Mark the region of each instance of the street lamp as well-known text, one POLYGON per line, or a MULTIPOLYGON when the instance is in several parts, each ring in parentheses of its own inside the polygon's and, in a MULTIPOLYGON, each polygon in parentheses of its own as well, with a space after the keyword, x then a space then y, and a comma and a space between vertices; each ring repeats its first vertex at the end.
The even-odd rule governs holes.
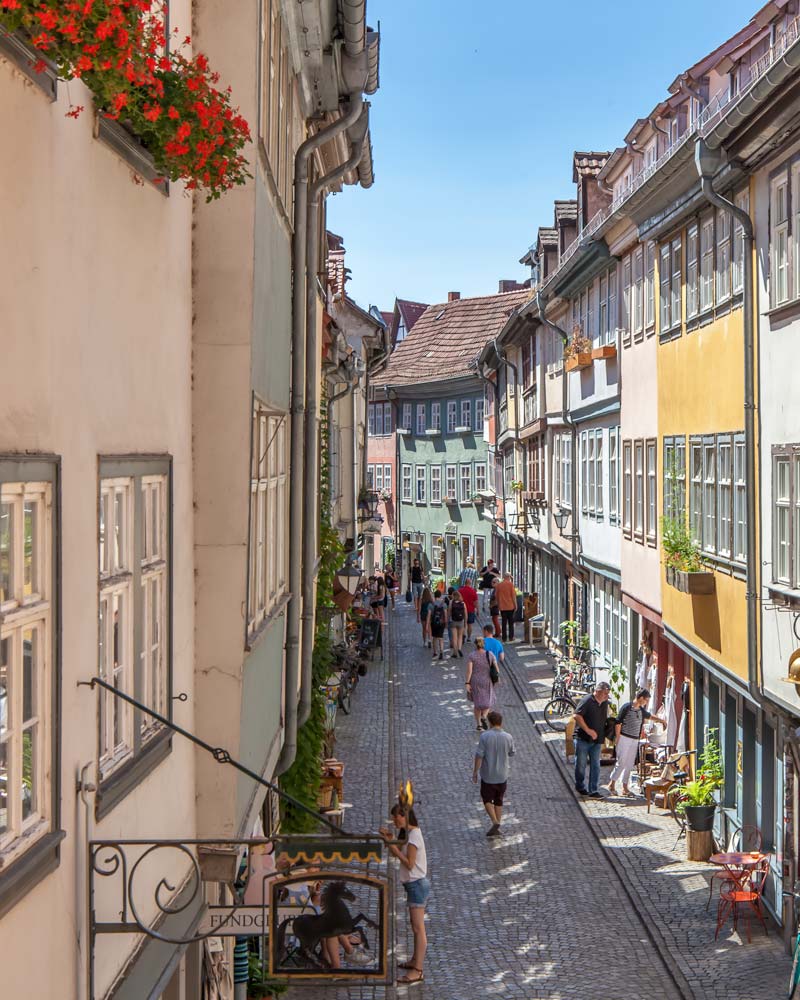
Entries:
POLYGON ((358 508, 362 513, 362 520, 371 520, 375 518, 380 499, 376 492, 366 489, 362 489, 359 496, 358 504, 358 508))
POLYGON ((355 557, 352 555, 346 557, 345 563, 343 567, 336 571, 336 580, 340 587, 351 596, 354 596, 357 590, 361 579, 363 575, 362 571, 355 563, 355 557))
POLYGON ((571 511, 568 508, 560 507, 557 513, 554 513, 553 516, 556 526, 559 530, 565 539, 570 540, 578 536, 576 533, 567 533, 564 530, 571 515, 571 511))

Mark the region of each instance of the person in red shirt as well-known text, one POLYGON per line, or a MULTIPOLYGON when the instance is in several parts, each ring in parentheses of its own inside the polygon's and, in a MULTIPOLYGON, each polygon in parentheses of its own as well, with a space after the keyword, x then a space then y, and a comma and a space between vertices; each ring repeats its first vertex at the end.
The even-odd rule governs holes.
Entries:
POLYGON ((467 613, 466 640, 470 642, 472 635, 472 627, 476 620, 477 609, 478 605, 478 593, 469 581, 468 581, 458 588, 466 607, 467 613))

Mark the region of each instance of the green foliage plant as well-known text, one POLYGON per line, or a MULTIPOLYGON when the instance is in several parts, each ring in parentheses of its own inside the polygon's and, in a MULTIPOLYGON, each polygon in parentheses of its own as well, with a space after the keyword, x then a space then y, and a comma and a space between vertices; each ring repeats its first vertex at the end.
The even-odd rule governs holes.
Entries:
POLYGON ((716 736, 717 730, 709 730, 708 737, 699 757, 696 777, 682 786, 674 786, 679 794, 678 811, 682 813, 688 807, 698 807, 716 805, 716 793, 724 784, 724 769, 720 744, 716 736))

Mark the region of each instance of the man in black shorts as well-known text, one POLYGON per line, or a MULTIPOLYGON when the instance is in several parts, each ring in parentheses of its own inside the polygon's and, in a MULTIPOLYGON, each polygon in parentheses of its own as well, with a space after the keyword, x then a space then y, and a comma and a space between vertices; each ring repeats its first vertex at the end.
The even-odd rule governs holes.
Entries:
POLYGON ((496 711, 490 711, 488 715, 489 730, 481 734, 475 754, 473 774, 473 782, 477 783, 480 772, 481 799, 492 824, 486 835, 488 837, 499 837, 503 805, 510 769, 510 758, 515 752, 513 737, 502 729, 502 714, 496 711))

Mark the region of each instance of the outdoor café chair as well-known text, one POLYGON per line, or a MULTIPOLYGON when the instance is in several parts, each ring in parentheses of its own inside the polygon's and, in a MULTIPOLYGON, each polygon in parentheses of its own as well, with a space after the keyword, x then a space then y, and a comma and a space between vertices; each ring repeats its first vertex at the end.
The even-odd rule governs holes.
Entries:
POLYGON ((751 881, 742 883, 730 878, 723 882, 720 889, 720 898, 718 906, 717 925, 715 935, 716 940, 720 930, 726 921, 729 913, 733 913, 733 922, 734 932, 738 929, 739 908, 744 908, 744 914, 747 926, 747 941, 751 942, 750 927, 750 910, 754 913, 768 935, 766 919, 762 904, 762 896, 765 884, 770 870, 769 861, 766 857, 753 872, 751 881))
MULTIPOLYGON (((726 849, 727 853, 738 851, 745 852, 760 852, 763 840, 761 830, 755 825, 746 825, 730 834, 726 849)), ((709 896, 706 907, 708 911, 712 899, 715 880, 723 881, 736 880, 743 883, 752 872, 752 868, 724 868, 711 874, 709 886, 709 896)))

